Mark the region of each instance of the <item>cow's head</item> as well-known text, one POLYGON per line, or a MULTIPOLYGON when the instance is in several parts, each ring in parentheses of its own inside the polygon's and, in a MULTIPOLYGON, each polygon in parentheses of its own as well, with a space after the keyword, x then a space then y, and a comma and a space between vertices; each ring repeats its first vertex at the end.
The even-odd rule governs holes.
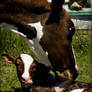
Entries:
POLYGON ((63 9, 64 0, 52 0, 51 7, 51 11, 50 15, 45 24, 46 24, 43 28, 43 32, 44 32, 43 36, 41 40, 41 45, 43 46, 44 50, 46 50, 48 52, 48 56, 51 62, 53 67, 55 70, 60 72, 60 73, 64 72, 64 70, 68 69, 70 73, 71 74, 67 74, 71 77, 70 75, 72 75, 74 80, 77 77, 78 73, 76 66, 75 58, 74 55, 72 45, 72 39, 75 32, 75 28, 73 23, 70 18, 68 14, 65 10, 66 9, 63 9))

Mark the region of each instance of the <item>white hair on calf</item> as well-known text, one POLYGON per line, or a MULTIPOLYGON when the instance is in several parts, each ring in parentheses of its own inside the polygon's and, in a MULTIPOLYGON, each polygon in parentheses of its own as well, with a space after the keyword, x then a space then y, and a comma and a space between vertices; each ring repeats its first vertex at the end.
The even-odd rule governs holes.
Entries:
POLYGON ((75 89, 69 92, 84 92, 82 91, 86 89, 84 88, 80 88, 82 89, 75 89))
POLYGON ((33 61, 34 61, 31 55, 25 54, 21 54, 20 56, 24 64, 24 73, 22 74, 22 78, 30 78, 29 70, 31 65, 32 65, 33 61))

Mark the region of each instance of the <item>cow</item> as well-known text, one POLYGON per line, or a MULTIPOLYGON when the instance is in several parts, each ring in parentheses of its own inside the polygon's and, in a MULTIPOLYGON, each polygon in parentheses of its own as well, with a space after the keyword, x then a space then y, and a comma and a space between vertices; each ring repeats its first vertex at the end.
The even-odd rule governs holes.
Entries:
POLYGON ((52 0, 51 7, 51 11, 49 17, 46 21, 44 26, 43 27, 43 35, 41 39, 40 43, 44 50, 48 52, 48 57, 52 65, 56 72, 57 70, 58 72, 58 74, 62 76, 62 73, 64 74, 65 78, 75 80, 78 75, 78 69, 77 67, 75 58, 72 45, 72 38, 75 32, 75 28, 73 23, 70 18, 68 14, 63 7, 64 1, 65 0, 52 0), (64 72, 65 70, 65 73, 62 72, 64 72))
POLYGON ((18 32, 19 31, 27 35, 29 39, 30 37, 31 39, 35 37, 36 37, 36 31, 34 27, 28 26, 28 23, 32 23, 37 22, 40 20, 41 20, 41 15, 45 13, 50 11, 50 3, 47 2, 47 0, 34 0, 36 1, 32 0, 12 0, 14 1, 10 0, 0 0, 0 23, 6 22, 4 23, 10 24, 18 28, 18 32))
POLYGON ((8 0, 1 0, 0 3, 0 20, 1 24, 3 22, 13 25, 19 29, 17 30, 27 35, 28 38, 32 39, 36 37, 38 37, 37 38, 43 49, 47 54, 50 61, 54 69, 54 71, 56 71, 59 76, 59 79, 66 78, 64 79, 68 79, 75 80, 78 75, 78 70, 74 54, 72 44, 72 38, 75 32, 75 28, 73 23, 70 18, 68 14, 63 7, 64 1, 65 0, 52 0, 51 7, 50 9, 50 3, 45 0, 34 0, 36 1, 28 0, 12 0, 14 1, 8 0))

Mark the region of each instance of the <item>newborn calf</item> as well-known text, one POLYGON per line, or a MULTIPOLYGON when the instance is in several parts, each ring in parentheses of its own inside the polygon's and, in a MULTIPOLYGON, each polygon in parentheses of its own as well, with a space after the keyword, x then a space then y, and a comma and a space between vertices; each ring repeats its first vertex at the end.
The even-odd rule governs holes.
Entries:
POLYGON ((30 88, 30 87, 35 86, 47 87, 52 86, 56 83, 56 77, 53 71, 48 67, 47 67, 39 62, 38 62, 35 60, 34 60, 32 56, 27 54, 22 54, 17 58, 14 57, 6 54, 3 54, 2 57, 6 62, 15 64, 17 70, 17 74, 23 88, 23 92, 24 91, 28 92, 30 88))
POLYGON ((76 82, 76 80, 72 85, 71 81, 59 82, 56 81, 56 76, 55 76, 53 71, 52 70, 53 74, 50 73, 51 70, 47 67, 45 65, 41 64, 35 60, 34 60, 32 56, 27 54, 22 54, 17 58, 14 57, 6 54, 3 54, 2 57, 6 62, 15 64, 15 65, 17 69, 17 71, 18 77, 20 81, 23 88, 23 92, 91 92, 92 90, 92 83, 89 84, 89 83, 76 82))

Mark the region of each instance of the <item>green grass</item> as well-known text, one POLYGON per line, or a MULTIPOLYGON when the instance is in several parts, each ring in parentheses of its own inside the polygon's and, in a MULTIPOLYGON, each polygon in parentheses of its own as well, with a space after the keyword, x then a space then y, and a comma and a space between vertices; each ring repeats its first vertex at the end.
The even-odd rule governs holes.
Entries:
POLYGON ((92 30, 76 30, 76 33, 73 39, 73 46, 75 51, 75 55, 76 57, 79 70, 79 75, 77 79, 78 81, 91 82, 92 82, 92 72, 91 74, 92 70, 92 60, 91 62, 92 58, 91 57, 92 53, 92 49, 91 36, 91 32, 92 30))
MULTIPOLYGON (((0 92, 5 92, 7 91, 12 92, 10 91, 15 92, 16 89, 16 92, 20 92, 21 88, 20 82, 18 80, 15 66, 13 64, 9 64, 5 62, 1 59, 1 54, 6 53, 11 54, 9 55, 17 56, 15 57, 19 56, 19 54, 23 53, 27 53, 31 54, 31 53, 33 54, 31 50, 29 48, 25 41, 17 34, 11 32, 2 28, 0 28, 0 92)), ((91 53, 92 47, 91 49, 92 44, 90 44, 90 36, 88 36, 92 33, 90 33, 92 30, 84 30, 86 31, 82 30, 76 30, 76 33, 73 39, 73 44, 75 52, 76 57, 79 70, 79 75, 77 79, 78 81, 91 82, 92 82, 92 73, 91 69, 92 65, 91 57, 91 53)))
POLYGON ((21 88, 21 86, 18 80, 15 66, 13 64, 9 64, 5 62, 1 59, 1 54, 6 53, 17 57, 18 56, 22 53, 27 53, 31 54, 32 52, 29 48, 25 41, 17 34, 11 32, 2 28, 0 28, 0 91, 4 91, 4 92, 8 91, 10 92, 16 90, 18 89, 16 88, 21 88))

